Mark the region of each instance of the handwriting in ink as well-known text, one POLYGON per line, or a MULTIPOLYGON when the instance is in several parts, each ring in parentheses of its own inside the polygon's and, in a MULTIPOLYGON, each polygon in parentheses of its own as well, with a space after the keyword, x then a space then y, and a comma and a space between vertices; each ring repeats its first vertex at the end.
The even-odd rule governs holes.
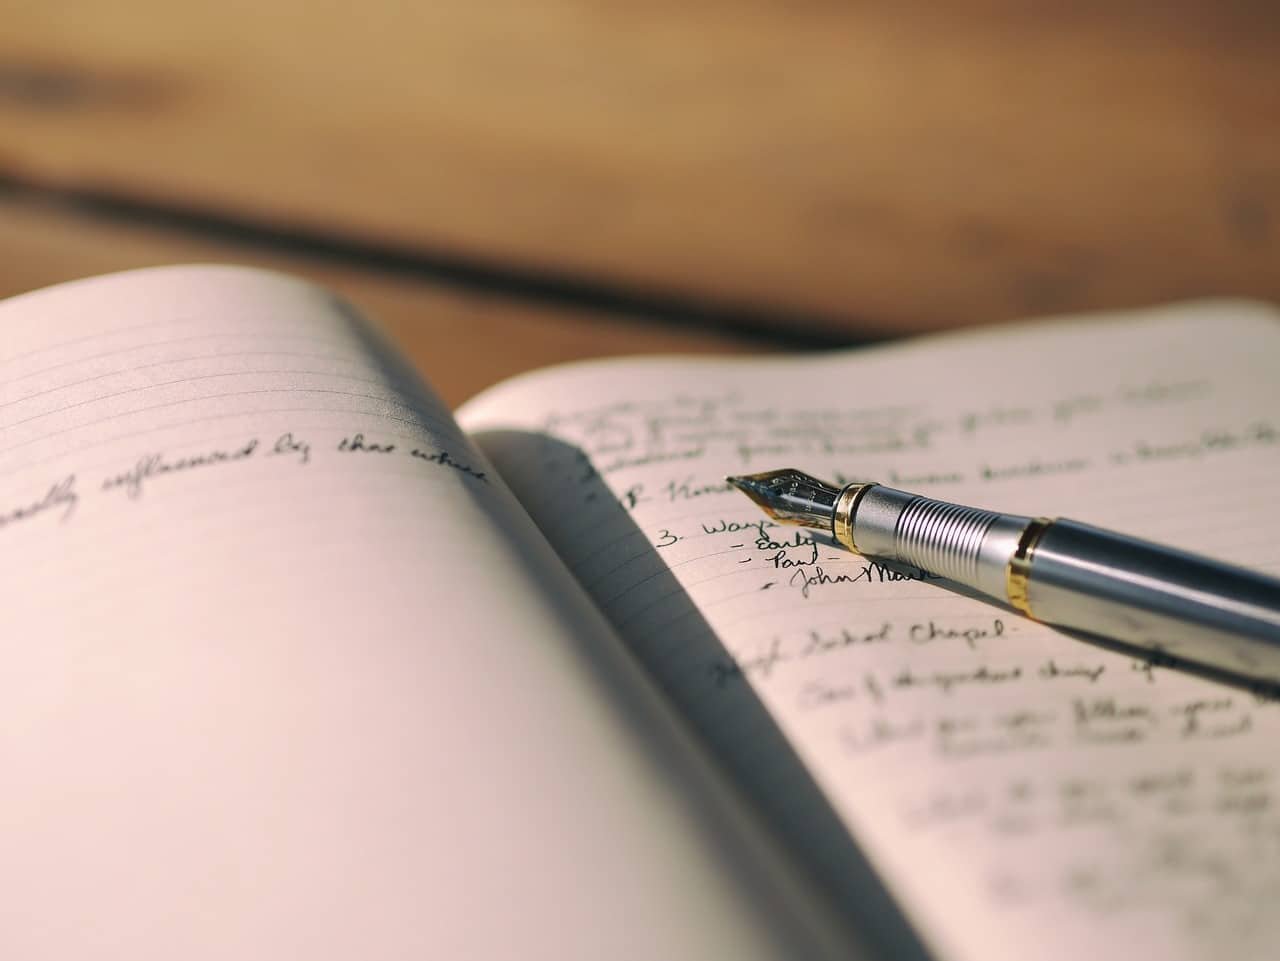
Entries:
POLYGON ((781 526, 776 522, 766 519, 747 521, 731 521, 720 519, 710 524, 705 522, 701 524, 704 534, 710 534, 729 533, 750 530, 758 531, 758 537, 765 537, 764 529, 781 526))
POLYGON ((1233 698, 1229 697, 1214 698, 1199 698, 1174 705, 1169 709, 1170 713, 1181 720, 1180 736, 1184 739, 1200 737, 1207 738, 1222 738, 1244 733, 1251 729, 1252 722, 1251 715, 1238 709, 1233 698))
POLYGON ((984 665, 973 669, 946 671, 937 671, 921 674, 905 668, 893 676, 891 683, 897 689, 932 687, 949 694, 957 687, 966 686, 989 686, 1018 681, 1022 676, 1022 668, 1017 666, 1002 669, 984 665))
POLYGON ((1104 406, 1105 402, 1103 398, 1095 394, 1081 394, 1061 399, 1052 404, 1052 419, 1060 423, 1070 423, 1077 415, 1098 413, 1104 406))
POLYGON ((468 465, 455 460, 444 450, 430 452, 415 448, 410 452, 412 456, 424 461, 436 463, 442 466, 447 467, 481 482, 488 483, 485 472, 479 471, 468 465))
POLYGON ((277 439, 268 455, 293 455, 298 457, 302 465, 310 462, 310 446, 308 442, 296 439, 292 432, 286 432, 277 439))
POLYGON ((779 460, 794 452, 795 448, 791 443, 741 443, 737 445, 736 452, 738 460, 744 467, 755 464, 762 458, 766 460, 779 460))
MULTIPOLYGON (((755 546, 758 550, 785 550, 790 548, 814 546, 814 539, 801 531, 796 531, 793 536, 781 541, 774 541, 761 530, 756 539, 755 546)), ((816 547, 814 553, 816 554, 816 547)))
POLYGON ((1145 740, 1158 722, 1148 705, 1121 701, 1113 697, 1098 697, 1087 700, 1076 698, 1072 702, 1076 736, 1083 741, 1094 743, 1133 743, 1145 740))
POLYGON ((1185 381, 1171 382, 1154 381, 1137 387, 1129 386, 1120 388, 1118 392, 1122 401, 1126 404, 1136 406, 1162 405, 1171 402, 1180 402, 1208 395, 1211 391, 1211 383, 1202 379, 1185 381))
POLYGON ((966 719, 962 722, 938 723, 939 752, 951 759, 996 754, 1047 747, 1052 743, 1051 732, 1056 719, 1053 714, 1028 710, 1015 710, 995 715, 985 724, 976 719, 966 719))
POLYGON ((650 499, 644 495, 644 484, 638 483, 628 488, 622 495, 622 502, 627 510, 634 510, 640 503, 650 499))
POLYGON ((1006 629, 1004 622, 997 617, 991 621, 989 627, 978 627, 958 628, 941 624, 933 620, 923 623, 914 623, 909 627, 908 636, 911 641, 918 644, 926 644, 934 641, 959 639, 964 640, 970 649, 976 649, 978 640, 1003 637, 1006 629))
POLYGON ((1024 407, 1017 408, 991 408, 985 411, 963 413, 959 420, 960 431, 967 436, 988 428, 1024 425, 1035 420, 1033 411, 1024 407))
POLYGON ((786 569, 794 567, 815 566, 818 560, 818 549, 816 544, 809 542, 808 546, 809 550, 797 555, 788 553, 788 549, 780 548, 766 559, 773 564, 775 569, 786 569))
POLYGON ((812 573, 801 569, 794 572, 788 584, 799 589, 803 597, 808 598, 813 588, 845 583, 880 583, 906 581, 938 580, 941 576, 918 570, 896 570, 876 562, 867 562, 854 574, 829 574, 820 566, 815 566, 812 573))
POLYGON ((1091 683, 1096 683, 1106 670, 1105 664, 1089 664, 1059 665, 1055 659, 1051 658, 1037 669, 1038 676, 1047 680, 1062 678, 1082 678, 1091 683))
POLYGON ((247 460, 253 456, 259 444, 258 438, 253 438, 240 447, 229 450, 219 449, 174 460, 167 460, 162 452, 141 457, 131 469, 107 478, 101 484, 102 491, 124 488, 129 498, 136 499, 142 495, 144 482, 162 476, 201 468, 247 460))
POLYGON ((842 683, 830 683, 822 679, 815 679, 805 683, 797 695, 796 705, 799 710, 808 711, 840 704, 857 699, 858 695, 855 685, 842 683))
POLYGON ((800 651, 799 657, 804 658, 822 655, 837 650, 865 644, 872 644, 890 641, 892 636, 892 624, 885 620, 878 629, 867 631, 859 631, 843 628, 837 632, 824 634, 816 630, 809 630, 805 645, 800 651))
POLYGON ((722 688, 732 681, 746 676, 757 675, 768 679, 777 665, 790 659, 782 649, 780 637, 774 637, 768 647, 760 653, 748 656, 732 654, 708 664, 708 672, 715 686, 722 688))
POLYGON ((821 566, 815 566, 814 571, 810 573, 802 569, 795 571, 788 583, 794 587, 798 587, 803 597, 809 598, 813 588, 842 583, 854 583, 862 579, 859 575, 842 574, 832 575, 827 574, 821 566))
POLYGON ((37 500, 0 511, 0 529, 25 520, 29 520, 41 514, 54 511, 61 508, 61 521, 67 520, 74 511, 78 502, 78 495, 75 489, 76 476, 71 474, 51 485, 43 497, 37 500))
POLYGON ((1086 700, 1078 698, 1072 700, 1073 713, 1078 724, 1086 724, 1100 721, 1113 722, 1140 721, 1145 724, 1156 723, 1149 706, 1142 704, 1121 702, 1114 697, 1107 696, 1086 700))
POLYGON ((926 734, 926 726, 922 719, 915 717, 905 721, 896 721, 890 718, 879 716, 872 718, 861 731, 847 725, 840 729, 840 741, 843 748, 849 753, 858 754, 906 741, 919 739, 926 734))
MULTIPOLYGON (((901 815, 908 830, 939 831, 938 852, 979 850, 1014 907, 1072 897, 1112 913, 1150 905, 1143 892, 1159 894, 1175 918, 1188 888, 1186 917, 1240 917, 1232 908, 1219 912, 1215 892, 1263 904, 1272 873, 1248 842, 1280 824, 1280 780, 1262 743, 1280 718, 1280 688, 1227 692, 1164 667, 1176 663, 1158 651, 1139 661, 1054 638, 996 611, 961 613, 960 603, 895 581, 930 579, 839 552, 818 534, 819 563, 803 564, 812 551, 735 501, 693 491, 749 463, 762 469, 791 463, 846 483, 870 478, 841 475, 835 452, 878 451, 872 461, 849 456, 848 461, 899 488, 1052 484, 1133 464, 1186 466, 1250 449, 1269 455, 1280 446, 1280 422, 1264 409, 1204 404, 1168 420, 1145 416, 1152 406, 1198 402, 1211 394, 1206 381, 1148 384, 1138 367, 1130 387, 1086 376, 1025 406, 977 397, 965 408, 912 406, 873 412, 777 395, 757 400, 715 395, 678 403, 669 390, 563 421, 564 439, 588 451, 626 437, 631 447, 597 458, 619 471, 610 478, 616 501, 648 511, 646 533, 675 522, 687 539, 665 550, 681 552, 674 574, 733 654, 694 659, 652 654, 667 681, 691 669, 708 688, 754 684, 797 745, 811 746, 814 772, 851 787, 832 792, 842 811, 862 811, 857 785, 875 784, 883 805, 868 817, 901 815), (745 591, 710 576, 750 564, 754 573, 735 572, 745 591), (1061 766, 1019 752, 1064 751, 1061 766), (1219 784, 1213 758, 1231 758, 1230 771, 1219 784), (1230 816, 1249 824, 1249 832, 1228 833, 1230 816), (722 597, 745 607, 742 616, 719 605, 722 597), (586 431, 593 419, 608 423, 609 431, 586 431), (997 845, 1016 840, 1007 861, 997 845), (1026 864, 1028 848, 1047 854, 1026 864)), ((565 534, 565 553, 594 550, 598 540, 565 534)))
POLYGON ((1153 443, 1138 440, 1129 450, 1114 451, 1111 456, 1112 464, 1125 465, 1132 463, 1165 462, 1199 458, 1225 452, 1262 446, 1273 446, 1280 442, 1280 430, 1268 422, 1256 422, 1239 429, 1217 428, 1204 431, 1195 439, 1169 443, 1153 443))
POLYGON ((725 482, 698 485, 694 485, 692 476, 688 476, 681 481, 671 480, 661 489, 669 502, 693 499, 710 494, 727 492, 733 487, 725 482))
POLYGON ((984 464, 980 469, 978 475, 983 481, 994 481, 1045 476, 1080 472, 1089 469, 1092 465, 1087 458, 1075 457, 1057 461, 1047 461, 1036 459, 1021 463, 994 466, 984 464))
POLYGON ((396 449, 396 444, 381 444, 367 441, 362 433, 357 433, 349 437, 344 437, 337 446, 338 451, 347 452, 390 453, 396 449))
POLYGON ((959 483, 964 481, 965 475, 959 471, 936 472, 926 472, 905 474, 891 468, 887 473, 886 481, 896 487, 905 488, 913 488, 931 485, 959 483))

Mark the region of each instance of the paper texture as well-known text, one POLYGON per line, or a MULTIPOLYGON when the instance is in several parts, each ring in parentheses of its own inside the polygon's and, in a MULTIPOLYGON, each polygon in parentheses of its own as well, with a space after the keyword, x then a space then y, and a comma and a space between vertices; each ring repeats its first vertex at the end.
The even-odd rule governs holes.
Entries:
POLYGON ((0 304, 0 778, 0 956, 16 959, 439 958, 773 958, 817 952, 781 867, 760 847, 571 579, 446 413, 335 298, 302 283, 255 271, 215 267, 154 270, 81 282, 0 304))
POLYGON ((483 395, 460 413, 549 538, 635 651, 802 847, 815 857, 834 846, 794 811, 799 791, 769 730, 780 732, 934 952, 948 961, 1151 957, 1185 959, 1272 957, 1280 929, 1272 904, 1280 886, 1280 710, 1270 701, 1062 636, 1005 610, 899 574, 837 548, 823 535, 774 525, 722 480, 727 475, 791 466, 841 482, 872 480, 975 506, 1030 515, 1066 516, 1274 572, 1279 571, 1280 321, 1264 306, 1223 302, 989 332, 882 349, 801 359, 707 362, 637 361, 582 365, 528 376, 483 395))

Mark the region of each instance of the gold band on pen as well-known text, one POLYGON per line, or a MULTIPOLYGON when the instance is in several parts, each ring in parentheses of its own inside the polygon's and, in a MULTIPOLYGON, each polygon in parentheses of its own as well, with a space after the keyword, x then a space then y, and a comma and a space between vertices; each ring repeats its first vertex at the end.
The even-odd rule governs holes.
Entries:
POLYGON ((1045 533, 1055 523, 1051 518, 1039 517, 1031 520, 1021 534, 1013 554, 1006 567, 1006 590, 1009 603, 1017 610, 1029 617, 1035 618, 1030 606, 1028 594, 1028 581, 1036 547, 1045 533))
POLYGON ((848 485, 842 489, 835 503, 832 526, 835 539, 849 550, 860 553, 853 539, 853 523, 857 505, 868 490, 877 485, 873 483, 855 484, 848 485))

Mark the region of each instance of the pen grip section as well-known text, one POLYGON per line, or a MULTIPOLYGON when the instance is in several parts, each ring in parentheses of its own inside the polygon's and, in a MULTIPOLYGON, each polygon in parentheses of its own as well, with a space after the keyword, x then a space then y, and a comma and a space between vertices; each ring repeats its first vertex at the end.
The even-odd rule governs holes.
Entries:
POLYGON ((1047 529, 1036 545, 1028 579, 1028 598, 1032 615, 1039 620, 1180 656, 1234 672, 1260 673, 1280 682, 1280 580, 1222 562, 1068 520, 1059 520, 1047 529))
POLYGON ((968 585, 977 579, 980 550, 986 533, 999 517, 995 512, 939 501, 924 497, 915 497, 899 515, 896 534, 899 558, 904 562, 968 585))
POLYGON ((996 543, 1006 538, 992 536, 993 532, 1014 536, 1026 519, 938 500, 878 485, 869 489, 859 503, 854 519, 854 537, 860 550, 867 555, 890 559, 984 591, 999 599, 1004 597, 1004 568, 1014 541, 1004 547, 996 543))

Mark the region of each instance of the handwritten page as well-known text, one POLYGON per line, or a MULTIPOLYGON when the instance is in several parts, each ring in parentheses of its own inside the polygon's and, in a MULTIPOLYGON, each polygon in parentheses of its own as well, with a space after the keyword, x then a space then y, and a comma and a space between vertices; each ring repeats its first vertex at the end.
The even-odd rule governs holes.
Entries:
MULTIPOLYGON (((825 800, 934 955, 942 959, 1274 958, 1280 921, 1272 906, 1280 887, 1280 708, 1266 698, 1058 634, 1013 613, 843 551, 822 534, 774 525, 723 481, 724 475, 791 466, 841 482, 872 480, 985 508, 1079 519, 1274 572, 1280 571, 1280 317, 1263 306, 1225 301, 1008 329, 815 358, 710 362, 630 361, 581 365, 530 375, 480 396, 459 414, 606 615, 797 846, 817 861, 839 845, 814 814, 825 800)), ((856 912, 840 863, 817 866, 856 912)))
POLYGON ((208 267, 153 270, 80 282, 0 304, 0 952, 4 958, 676 958, 816 956, 829 939, 805 913, 807 898, 631 664, 618 641, 445 410, 339 300, 310 285, 255 270, 208 267))

